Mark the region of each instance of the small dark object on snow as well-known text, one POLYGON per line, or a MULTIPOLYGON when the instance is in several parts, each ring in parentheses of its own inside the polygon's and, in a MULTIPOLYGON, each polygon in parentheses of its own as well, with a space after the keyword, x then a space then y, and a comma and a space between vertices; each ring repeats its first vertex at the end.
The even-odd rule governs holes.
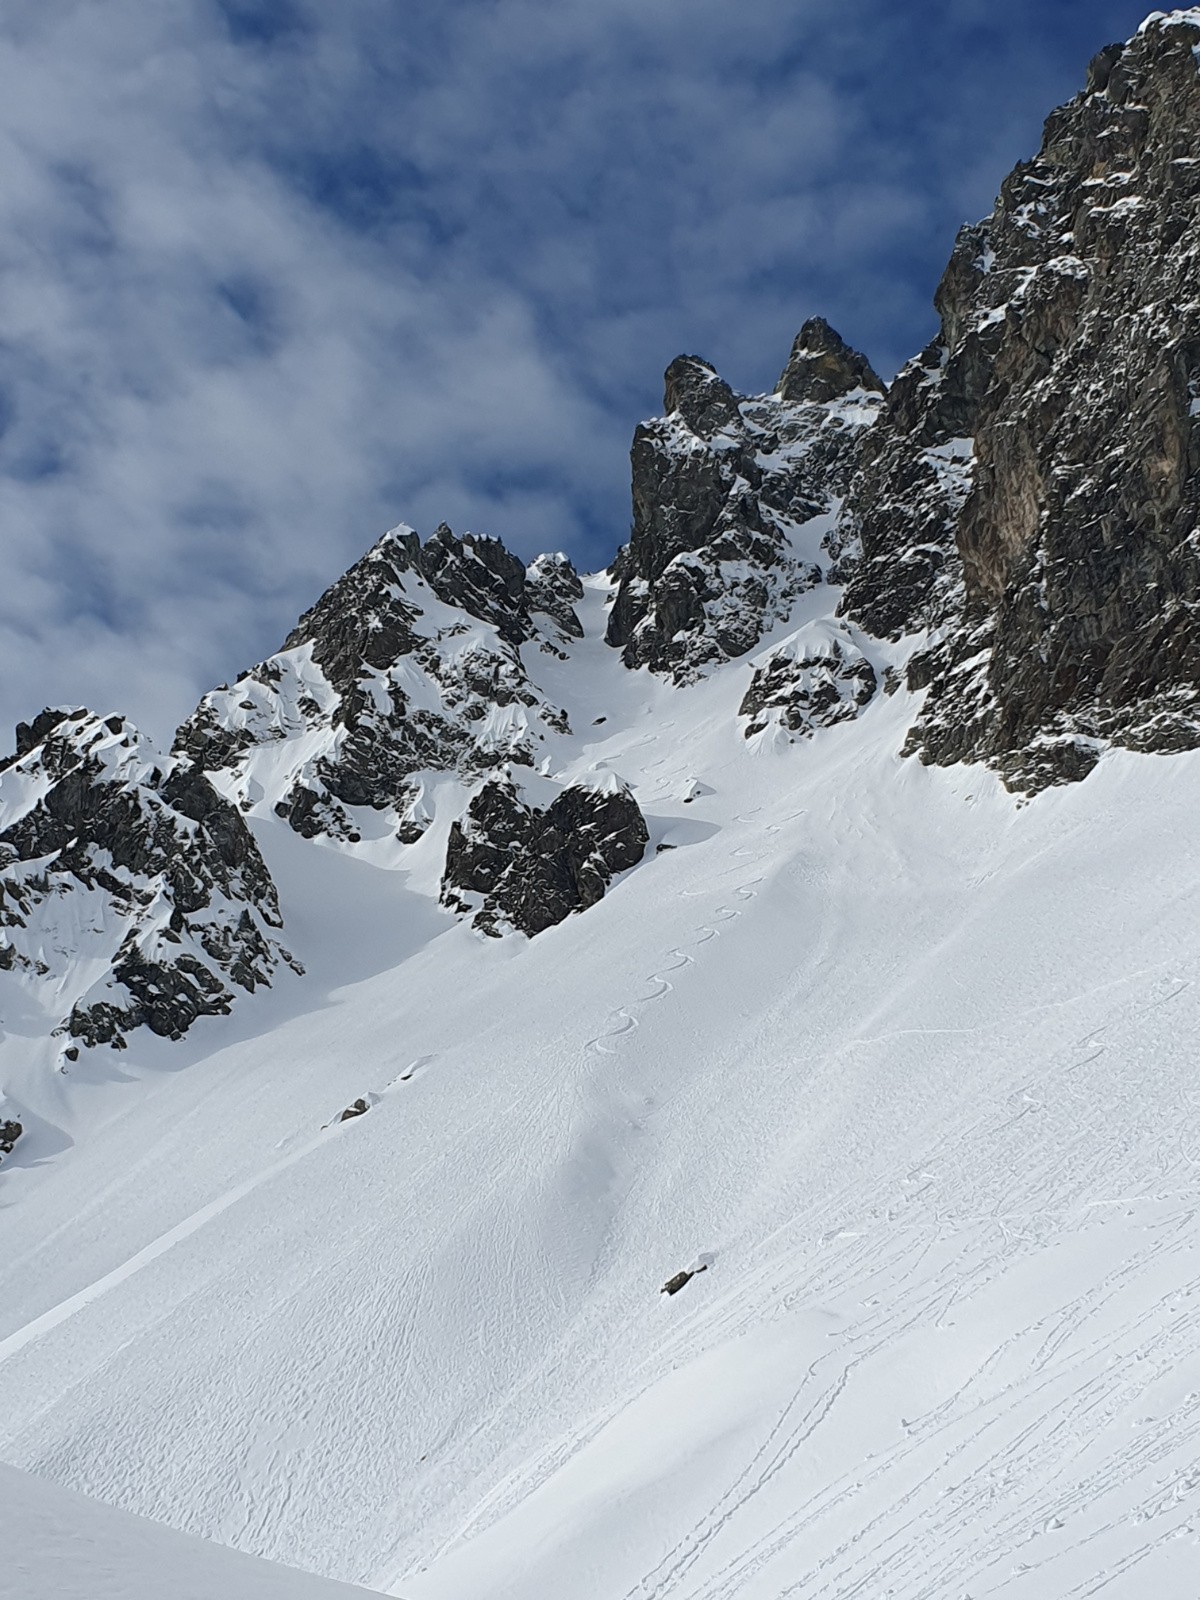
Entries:
POLYGON ((23 1126, 19 1121, 13 1120, 0 1121, 0 1157, 10 1153, 23 1133, 23 1126))
POLYGON ((672 1296, 679 1292, 694 1276, 707 1270, 707 1262, 692 1270, 681 1271, 667 1280, 660 1292, 672 1296))
POLYGON ((354 1101, 352 1105, 348 1107, 343 1111, 338 1119, 339 1122, 344 1122, 365 1114, 370 1108, 367 1101, 360 1097, 354 1101))

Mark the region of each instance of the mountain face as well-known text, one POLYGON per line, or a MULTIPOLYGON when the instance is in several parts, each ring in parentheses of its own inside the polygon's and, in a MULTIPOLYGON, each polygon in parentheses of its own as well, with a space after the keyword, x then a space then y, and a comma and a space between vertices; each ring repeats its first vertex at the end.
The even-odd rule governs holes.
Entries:
POLYGON ((124 1048, 128 1033, 141 1026, 178 1040, 198 1016, 227 1013, 236 990, 253 991, 288 957, 276 938, 281 922, 275 888, 258 848, 239 814, 196 767, 185 761, 162 757, 119 715, 102 720, 78 710, 47 712, 17 730, 17 750, 0 767, 0 966, 65 1006, 56 1030, 71 1038, 64 1055, 74 1060, 80 1044, 124 1048))
MULTIPOLYGON (((962 231, 936 296, 940 335, 886 387, 868 363, 819 317, 804 323, 773 394, 741 397, 701 358, 682 355, 666 369, 663 416, 637 426, 631 451, 632 531, 611 567, 604 640, 626 666, 682 688, 749 656, 751 679, 729 711, 749 740, 791 742, 860 716, 883 686, 915 695, 904 752, 932 764, 985 761, 1023 793, 1087 775, 1108 745, 1167 752, 1200 744, 1200 564, 1195 529, 1200 509, 1200 316, 1190 287, 1200 253, 1200 164, 1190 152, 1200 104, 1191 13, 1171 13, 1093 61, 1085 91, 1048 119, 1041 151, 1007 178, 991 217, 962 231)), ((163 761, 123 721, 49 711, 19 731, 18 751, 4 769, 0 838, 6 969, 79 989, 61 1022, 74 1039, 119 1044, 139 1024, 171 1037, 269 978, 279 958, 276 889, 240 814, 282 818, 301 837, 347 849, 416 846, 440 814, 440 901, 485 931, 540 932, 591 904, 643 854, 649 833, 633 793, 555 777, 574 712, 542 686, 583 644, 583 583, 564 555, 543 555, 527 567, 495 540, 442 527, 425 542, 403 525, 387 533, 305 613, 278 653, 201 700, 163 761), (91 954, 37 929, 83 895, 104 909, 69 912, 91 954)))
POLYGON ((852 350, 822 321, 815 319, 802 328, 774 395, 738 397, 706 361, 680 356, 665 372, 664 417, 638 426, 632 446, 633 530, 610 570, 617 587, 605 637, 631 669, 647 666, 683 685, 721 661, 744 656, 776 624, 787 619, 797 598, 823 581, 822 543, 857 462, 863 433, 879 414, 884 388, 863 357, 852 350))
POLYGON ((308 611, 277 653, 233 683, 209 694, 177 733, 174 748, 213 774, 244 808, 266 805, 302 835, 357 843, 362 836, 354 812, 374 811, 403 843, 416 842, 428 824, 423 777, 453 771, 468 781, 502 763, 532 764, 546 730, 567 730, 566 711, 549 703, 531 679, 519 651, 526 643, 552 653, 581 630, 571 607, 583 589, 565 557, 543 556, 528 570, 497 541, 473 536, 460 541, 443 525, 425 545, 405 526, 390 531, 308 611))
MULTIPOLYGON (((1200 745, 1200 553, 1200 313, 1191 286, 1200 253, 1200 163, 1191 152, 1200 104, 1191 13, 1172 13, 1096 58, 1084 91, 1049 119, 1040 153, 1008 176, 991 217, 962 231, 936 296, 940 335, 886 387, 865 359, 818 317, 804 323, 773 393, 741 397, 700 357, 679 356, 665 372, 664 416, 638 425, 631 450, 632 527, 609 572, 604 640, 632 674, 644 670, 680 690, 749 657, 750 676, 727 715, 755 746, 791 743, 861 716, 882 686, 911 704, 904 753, 934 765, 985 761, 1019 792, 1086 776, 1109 745, 1165 752, 1200 745)), ((49 980, 59 965, 91 973, 63 1017, 73 1038, 118 1044, 138 1024, 173 1037, 269 978, 278 958, 276 889, 241 817, 281 818, 301 837, 354 852, 416 847, 436 821, 439 903, 487 932, 539 933, 595 903, 617 874, 641 861, 649 832, 635 795, 619 779, 611 793, 561 772, 579 714, 544 686, 585 647, 582 580, 564 555, 542 555, 528 567, 495 540, 440 528, 425 542, 403 525, 387 533, 305 613, 278 653, 205 697, 178 731, 171 761, 158 761, 124 723, 48 712, 22 733, 0 825, 6 968, 49 980), (64 896, 99 896, 121 937, 83 964, 66 934, 56 954, 32 930, 64 896)))
MULTIPOLYGON (((1200 773, 1199 441, 1200 10, 1156 15, 1130 43, 1105 49, 983 223, 962 231, 937 294, 940 334, 889 386, 820 318, 804 323, 773 393, 744 397, 694 355, 667 368, 663 412, 633 434, 631 534, 607 572, 580 576, 561 554, 524 562, 489 537, 393 528, 320 597, 273 656, 202 698, 164 756, 122 718, 56 708, 21 726, 0 780, 0 1461, 251 1553, 417 1600, 780 1599, 1195 1595, 1200 1373, 1196 1344, 1200 846, 1194 825, 1200 773)), ((8 1538, 0 1585, 66 1569, 27 1559, 25 1528, 8 1538)), ((138 1563, 143 1584, 172 1587, 168 1538, 138 1563)), ((44 1528, 76 1515, 5 1482, 44 1528)), ((198 1592, 211 1592, 211 1544, 196 1552, 198 1592)), ((300 1594, 288 1573, 243 1582, 300 1594)))
POLYGON ((941 334, 898 378, 854 489, 845 525, 861 549, 843 604, 864 627, 891 635, 929 629, 929 643, 909 664, 909 687, 930 689, 907 747, 929 763, 986 760, 1014 787, 1028 792, 1088 773, 1108 743, 1151 752, 1191 748, 1200 741, 1196 688, 1200 662, 1200 562, 1195 533, 1200 495, 1200 315, 1194 290, 1200 239, 1200 167, 1194 150, 1200 99, 1192 13, 1153 17, 1133 41, 1107 49, 1093 62, 1085 91, 1049 118, 1039 154, 1010 173, 991 217, 961 233, 937 296, 941 334))

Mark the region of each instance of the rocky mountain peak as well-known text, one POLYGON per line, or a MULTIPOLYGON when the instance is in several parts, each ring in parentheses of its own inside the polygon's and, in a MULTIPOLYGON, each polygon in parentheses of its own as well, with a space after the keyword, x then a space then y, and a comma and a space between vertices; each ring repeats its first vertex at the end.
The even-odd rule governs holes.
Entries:
POLYGON ((561 555, 540 558, 528 569, 497 540, 468 533, 460 539, 443 523, 424 545, 407 526, 391 530, 324 593, 272 657, 205 698, 176 735, 176 748, 216 775, 225 791, 247 810, 274 811, 306 837, 327 836, 353 845, 382 825, 403 843, 414 843, 430 820, 423 796, 433 773, 454 773, 470 782, 505 761, 531 765, 547 732, 566 729, 566 713, 546 699, 531 678, 520 650, 528 644, 553 654, 582 630, 572 607, 583 591, 572 565, 561 555))
POLYGON ((780 377, 777 392, 782 400, 793 403, 806 402, 827 403, 859 389, 883 395, 887 388, 862 354, 851 348, 823 318, 815 317, 805 322, 795 340, 787 363, 780 377))
MULTIPOLYGON (((618 585, 605 637, 630 667, 646 666, 686 683, 716 663, 751 651, 767 629, 787 616, 797 596, 821 581, 827 521, 853 475, 863 434, 883 403, 880 391, 855 379, 840 389, 832 373, 871 369, 831 333, 824 356, 812 345, 812 392, 824 387, 832 397, 737 396, 706 361, 680 356, 666 372, 666 416, 638 425, 631 450, 633 513, 631 535, 610 570, 618 585), (817 370, 827 356, 829 368, 822 381, 817 370)), ((809 324, 814 342, 823 339, 815 322, 809 324)), ((796 348, 809 350, 802 334, 796 348)))
POLYGON ((733 391, 710 364, 696 356, 681 355, 670 364, 664 376, 664 410, 668 416, 679 415, 690 430, 700 438, 709 439, 738 420, 738 403, 733 391))
POLYGON ((444 522, 417 552, 416 566, 440 600, 494 626, 511 645, 519 645, 532 636, 534 629, 529 614, 526 591, 526 568, 497 538, 467 533, 459 540, 444 522))

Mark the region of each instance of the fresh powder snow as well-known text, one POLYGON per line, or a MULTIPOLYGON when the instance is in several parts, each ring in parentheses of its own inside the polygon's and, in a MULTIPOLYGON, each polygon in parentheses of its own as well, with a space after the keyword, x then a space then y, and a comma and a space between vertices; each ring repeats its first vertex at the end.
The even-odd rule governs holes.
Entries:
MULTIPOLYGON (((436 904, 440 855, 463 789, 445 774, 422 793, 433 824, 404 852, 307 842, 268 813, 253 823, 280 891, 289 942, 308 970, 171 1045, 147 1035, 65 1066, 19 980, 4 974, 0 1083, 29 1131, 0 1169, 0 1455, 14 1467, 236 1550, 413 1600, 848 1599, 851 1595, 1194 1600, 1200 1561, 1200 1353, 1200 1156, 1197 757, 1107 753, 1089 780, 1020 803, 984 768, 929 769, 898 756, 912 703, 879 694, 857 720, 784 745, 745 740, 736 709, 756 662, 829 613, 829 590, 809 593, 753 656, 684 689, 626 669, 601 640, 609 584, 593 578, 580 609, 587 636, 557 657, 527 653, 529 670, 578 731, 547 737, 545 779, 629 784, 651 828, 647 857, 592 908, 535 938, 486 939, 436 904), (676 1295, 662 1284, 704 1264, 676 1295), (368 1114, 337 1120, 361 1096, 368 1114)), ((860 639, 882 677, 893 647, 860 639)), ((21 1554, 23 1513, 5 1537, 21 1554)))

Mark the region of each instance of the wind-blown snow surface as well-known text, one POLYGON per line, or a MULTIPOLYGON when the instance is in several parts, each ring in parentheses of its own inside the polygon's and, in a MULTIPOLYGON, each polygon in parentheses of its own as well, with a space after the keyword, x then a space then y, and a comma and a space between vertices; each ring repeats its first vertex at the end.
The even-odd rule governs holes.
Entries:
MULTIPOLYGON (((546 744, 553 776, 613 771, 632 784, 651 825, 651 851, 598 905, 532 941, 483 939, 433 903, 448 816, 387 868, 303 841, 266 818, 258 835, 280 885, 290 944, 310 971, 171 1046, 142 1039, 60 1077, 7 1011, 0 1083, 33 1129, 0 1172, 0 1452, 9 1462, 239 1548, 418 1600, 782 1600, 1068 1600, 1195 1600, 1200 1570, 1200 945, 1199 756, 1106 755, 1093 777, 1021 806, 983 769, 929 770, 897 756, 913 701, 879 696, 859 719, 794 744, 744 740, 735 712, 758 653, 683 691, 627 671, 598 641, 601 589, 593 585, 572 659, 530 666, 578 732, 546 744), (709 1264, 674 1298, 658 1293, 667 1276, 709 1264), (323 1127, 359 1095, 369 1114, 323 1127)), ((804 624, 829 598, 812 594, 778 637, 804 624)), ((882 675, 879 647, 854 637, 882 675)))
POLYGON ((164 1600, 215 1600, 365 1600, 368 1592, 235 1553, 123 1512, 8 1467, 0 1466, 0 1500, 7 1524, 4 1557, 0 1570, 0 1596, 5 1600, 164 1600))

